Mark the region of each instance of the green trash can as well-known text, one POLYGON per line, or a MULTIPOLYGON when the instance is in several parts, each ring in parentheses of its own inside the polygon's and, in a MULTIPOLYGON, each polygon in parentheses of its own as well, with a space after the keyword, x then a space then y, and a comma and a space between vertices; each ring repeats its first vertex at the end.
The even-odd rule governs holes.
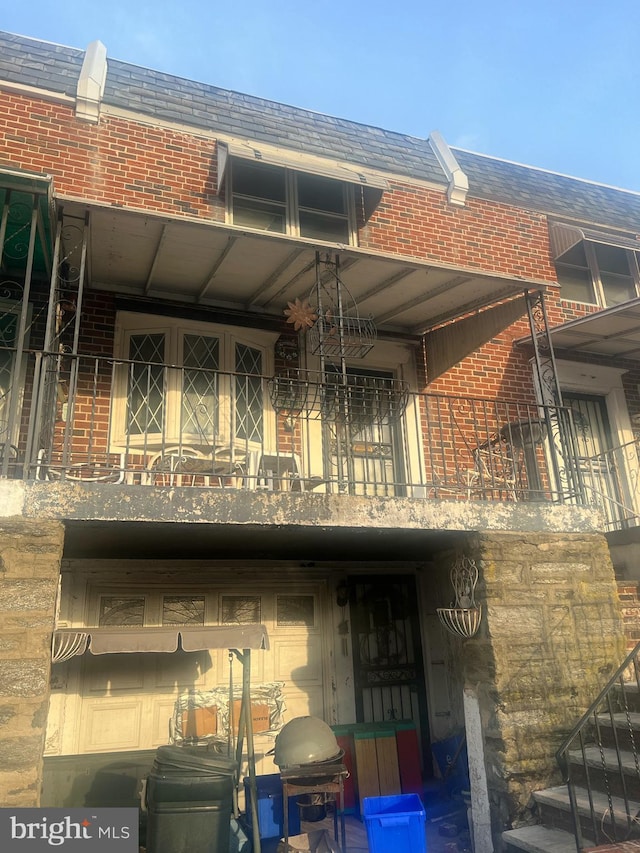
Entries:
POLYGON ((146 853, 218 853, 229 850, 233 784, 237 766, 234 761, 204 748, 162 746, 157 751, 153 767, 147 779, 146 792, 147 814, 146 853))

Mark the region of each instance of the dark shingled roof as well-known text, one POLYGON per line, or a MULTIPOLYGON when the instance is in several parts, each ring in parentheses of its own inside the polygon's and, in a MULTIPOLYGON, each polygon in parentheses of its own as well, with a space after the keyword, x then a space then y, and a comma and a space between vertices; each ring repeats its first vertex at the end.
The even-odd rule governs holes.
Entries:
POLYGON ((444 184, 446 180, 428 141, 238 93, 110 59, 104 98, 106 103, 229 135, 236 136, 385 171, 444 184))
POLYGON ((454 155, 469 179, 470 193, 477 197, 500 201, 563 218, 621 229, 634 233, 640 233, 640 194, 622 190, 454 148, 454 155))
MULTIPOLYGON (((107 104, 210 131, 338 160, 376 170, 446 185, 446 178, 428 141, 405 135, 223 89, 108 58, 108 69, 104 100, 107 104)), ((452 149, 468 179, 472 196, 498 201, 562 218, 640 233, 640 194, 625 191, 458 149, 452 149)), ((84 56, 83 51, 16 35, 0 32, 0 79, 74 96, 84 56)))
POLYGON ((0 79, 11 82, 35 87, 75 97, 78 78, 84 57, 84 50, 79 50, 7 33, 0 32, 0 79))

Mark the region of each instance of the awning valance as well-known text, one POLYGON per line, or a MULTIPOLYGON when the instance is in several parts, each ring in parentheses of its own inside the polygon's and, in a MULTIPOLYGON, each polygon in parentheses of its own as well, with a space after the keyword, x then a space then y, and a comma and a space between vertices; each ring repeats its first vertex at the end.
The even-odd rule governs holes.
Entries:
POLYGON ((561 223, 550 223, 550 242, 554 260, 558 260, 567 252, 581 241, 597 243, 640 252, 640 240, 626 235, 621 235, 609 232, 604 232, 561 223))
POLYGON ((525 314, 527 309, 525 298, 521 297, 511 300, 427 332, 424 336, 424 343, 426 355, 428 381, 432 382, 452 367, 507 328, 525 314))
POLYGON ((269 649, 269 641, 265 625, 244 625, 240 626, 189 626, 176 628, 156 627, 128 629, 124 628, 70 628, 58 629, 54 631, 52 657, 55 663, 83 653, 88 650, 94 655, 119 653, 176 652, 179 647, 188 652, 212 649, 269 649))
POLYGON ((241 142, 218 142, 218 191, 222 185, 230 157, 234 157, 266 164, 289 168, 294 170, 375 188, 382 190, 388 188, 388 182, 378 175, 354 165, 270 146, 261 143, 241 142))

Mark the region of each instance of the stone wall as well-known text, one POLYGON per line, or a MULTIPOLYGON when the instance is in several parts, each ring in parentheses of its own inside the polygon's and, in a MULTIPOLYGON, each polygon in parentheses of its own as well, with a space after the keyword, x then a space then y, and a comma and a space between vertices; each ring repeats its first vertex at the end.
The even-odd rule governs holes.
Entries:
MULTIPOLYGON (((596 534, 528 534, 508 533, 468 536, 465 552, 476 560, 480 573, 476 597, 483 607, 482 625, 477 636, 464 641, 451 638, 451 650, 457 662, 458 689, 472 692, 478 703, 483 735, 483 744, 468 743, 470 754, 483 752, 493 837, 498 850, 502 830, 533 821, 531 793, 562 781, 554 756, 559 745, 625 657, 625 638, 614 573, 605 538, 596 534)), ((443 554, 438 566, 442 572, 452 556, 443 554)))
POLYGON ((39 804, 42 779, 42 760, 48 711, 51 658, 51 640, 64 535, 64 525, 55 521, 39 521, 5 518, 0 520, 0 806, 35 806, 39 804))

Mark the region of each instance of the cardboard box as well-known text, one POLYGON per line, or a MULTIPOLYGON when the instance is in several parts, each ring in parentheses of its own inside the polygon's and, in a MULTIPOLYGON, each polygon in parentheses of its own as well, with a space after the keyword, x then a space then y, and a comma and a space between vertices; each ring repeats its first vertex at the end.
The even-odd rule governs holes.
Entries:
POLYGON ((199 738, 217 734, 217 706, 211 706, 209 707, 197 708, 183 711, 182 716, 182 734, 183 738, 199 738))
MULTIPOLYGON (((270 727, 269 712, 269 705, 265 703, 257 703, 251 702, 251 711, 253 727, 253 732, 258 733, 268 731, 270 727)), ((235 700, 233 704, 233 733, 237 735, 238 730, 241 706, 241 700, 235 700)))

